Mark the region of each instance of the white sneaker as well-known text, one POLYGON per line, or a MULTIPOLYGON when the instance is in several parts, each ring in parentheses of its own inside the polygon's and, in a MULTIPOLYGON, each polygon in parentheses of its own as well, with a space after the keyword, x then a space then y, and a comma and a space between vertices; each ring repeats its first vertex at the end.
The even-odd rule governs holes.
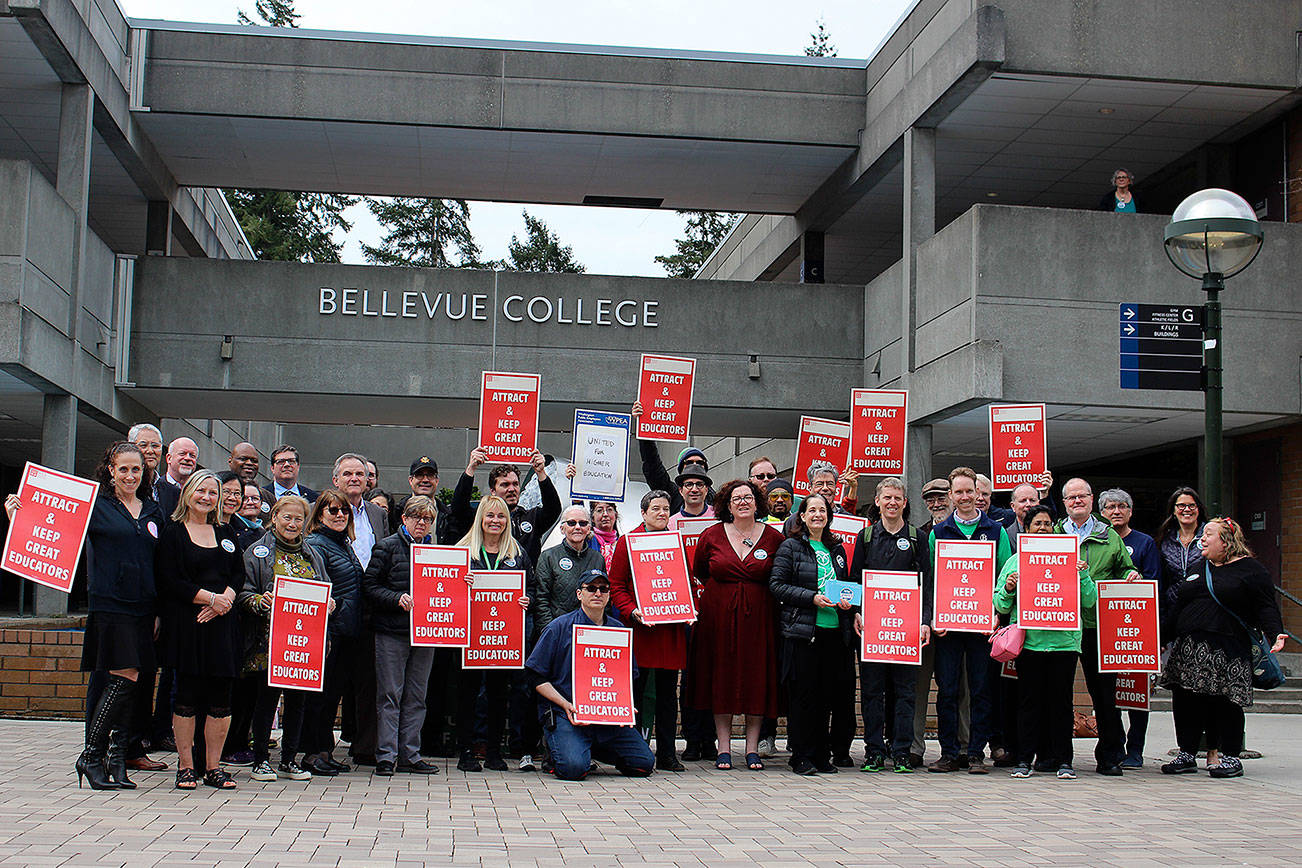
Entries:
POLYGON ((310 773, 302 768, 294 761, 281 762, 277 769, 277 773, 278 777, 291 780, 308 780, 312 777, 310 773))
POLYGON ((774 757, 777 751, 775 738, 768 738, 759 740, 758 747, 758 752, 760 757, 765 759, 774 757))
POLYGON ((534 760, 532 755, 524 754, 521 758, 519 764, 519 772, 533 772, 537 770, 534 760))
POLYGON ((275 769, 271 766, 269 762, 265 760, 256 764, 251 771, 250 776, 252 780, 265 782, 277 780, 277 774, 275 769))

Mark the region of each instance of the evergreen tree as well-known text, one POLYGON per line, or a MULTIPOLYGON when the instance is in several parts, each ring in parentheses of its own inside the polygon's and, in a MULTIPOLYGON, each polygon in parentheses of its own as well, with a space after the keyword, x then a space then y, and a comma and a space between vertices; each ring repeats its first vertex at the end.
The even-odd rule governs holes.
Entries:
POLYGON ((363 254, 369 264, 437 268, 474 268, 491 267, 491 263, 480 262, 480 249, 473 239, 469 225, 469 207, 464 200, 403 197, 380 199, 366 197, 366 206, 386 230, 379 246, 361 245, 363 254), (455 248, 460 258, 454 263, 449 257, 450 248, 455 248))
MULTIPOLYGON (((335 230, 349 231, 353 224, 342 216, 344 210, 357 203, 358 198, 339 194, 298 192, 261 189, 224 190, 228 202, 257 258, 266 260, 328 262, 339 262, 343 244, 334 240, 335 230)), ((293 0, 256 0, 255 13, 262 23, 271 26, 296 27, 299 14, 294 11, 293 0)), ((240 10, 237 19, 243 24, 257 27, 259 23, 240 10)))
POLYGON ((669 277, 682 278, 692 278, 717 247, 737 220, 739 215, 705 211, 678 211, 679 215, 686 218, 685 237, 675 241, 677 253, 666 256, 656 256, 654 260, 663 267, 669 277))
POLYGON ((523 214, 527 235, 526 241, 522 242, 514 234, 509 245, 507 259, 501 263, 506 270, 557 273, 585 273, 585 267, 574 258, 571 246, 561 244, 558 235, 551 231, 541 219, 533 217, 524 209, 523 214))
MULTIPOLYGON (((255 0, 255 12, 262 23, 271 26, 297 28, 296 20, 302 16, 294 10, 294 0, 255 0)), ((252 20, 243 10, 238 10, 237 19, 240 24, 251 25, 258 25, 257 21, 252 20)))
POLYGON ((820 18, 817 22, 817 30, 810 34, 811 44, 805 47, 804 51, 807 56, 818 57, 837 57, 837 49, 830 39, 830 34, 825 26, 824 21, 820 18))

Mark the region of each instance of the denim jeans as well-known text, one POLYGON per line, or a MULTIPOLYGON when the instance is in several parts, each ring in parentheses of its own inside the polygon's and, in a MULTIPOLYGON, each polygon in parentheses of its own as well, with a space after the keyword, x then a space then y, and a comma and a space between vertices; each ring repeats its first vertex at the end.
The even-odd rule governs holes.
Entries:
POLYGON ((962 675, 966 671, 970 702, 970 735, 967 747, 968 756, 982 756, 989 736, 991 701, 988 680, 989 644, 985 635, 974 633, 950 632, 935 640, 935 676, 938 690, 937 703, 939 738, 943 757, 957 757, 959 753, 959 698, 962 675))
POLYGON ((573 726, 564 712, 556 709, 555 726, 545 729, 545 738, 555 766, 555 776, 562 780, 581 780, 587 775, 593 759, 613 765, 625 776, 646 776, 652 773, 655 759, 648 744, 635 727, 608 725, 573 726))

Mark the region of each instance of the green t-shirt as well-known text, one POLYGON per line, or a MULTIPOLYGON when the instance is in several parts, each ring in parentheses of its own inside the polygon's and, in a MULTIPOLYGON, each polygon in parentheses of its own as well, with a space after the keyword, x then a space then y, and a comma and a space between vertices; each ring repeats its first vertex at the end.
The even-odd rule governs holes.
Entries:
MULTIPOLYGON (((829 549, 821 542, 811 540, 810 545, 814 549, 818 571, 817 581, 818 585, 818 593, 826 596, 826 585, 828 581, 835 580, 835 573, 829 549)), ((834 628, 839 626, 839 616, 836 608, 830 608, 818 607, 817 613, 816 626, 826 628, 834 628)))

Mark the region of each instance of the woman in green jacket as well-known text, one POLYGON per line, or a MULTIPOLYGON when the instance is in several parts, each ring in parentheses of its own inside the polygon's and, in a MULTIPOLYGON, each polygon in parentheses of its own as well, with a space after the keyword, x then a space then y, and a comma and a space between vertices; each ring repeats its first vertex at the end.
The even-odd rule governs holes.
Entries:
MULTIPOLYGON (((1017 660, 1019 757, 1012 778, 1031 777, 1034 757, 1038 754, 1041 768, 1057 766, 1057 778, 1074 780, 1072 740, 1074 726, 1073 697, 1076 665, 1081 649, 1082 631, 1028 629, 1022 651, 1017 660)), ((998 612, 1010 615, 1012 624, 1017 622, 1018 558, 1010 558, 1004 565, 996 585, 994 604, 998 612)), ((1048 507, 1036 506, 1029 509, 1024 519, 1024 534, 1053 534, 1053 519, 1048 507)), ((1096 607, 1097 591, 1085 562, 1079 561, 1081 612, 1096 607)))

